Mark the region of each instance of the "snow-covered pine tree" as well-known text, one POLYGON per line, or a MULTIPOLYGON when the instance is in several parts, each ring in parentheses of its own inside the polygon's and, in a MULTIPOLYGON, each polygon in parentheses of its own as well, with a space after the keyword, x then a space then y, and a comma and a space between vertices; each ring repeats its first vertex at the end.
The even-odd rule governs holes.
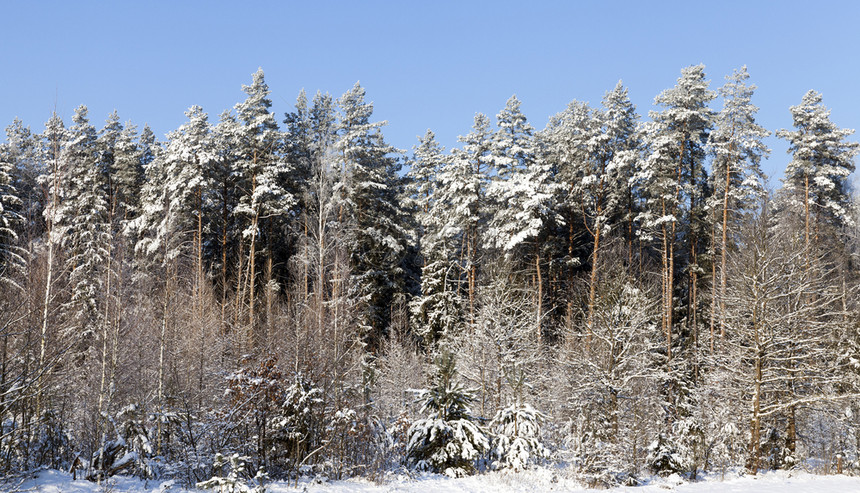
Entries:
POLYGON ((238 297, 240 293, 236 290, 241 284, 238 278, 241 271, 240 251, 241 235, 240 218, 234 214, 239 202, 240 190, 236 184, 240 177, 234 172, 238 158, 240 125, 235 116, 228 111, 223 111, 219 117, 219 121, 212 130, 213 150, 216 156, 211 169, 211 186, 208 204, 210 209, 213 258, 210 261, 221 304, 220 330, 221 334, 228 334, 232 329, 238 329, 237 318, 240 312, 234 308, 231 312, 228 300, 231 294, 238 297))
POLYGON ((116 144, 123 130, 123 126, 120 122, 120 117, 115 109, 108 117, 104 127, 100 130, 96 141, 97 165, 99 169, 103 186, 107 194, 108 209, 111 216, 115 215, 116 203, 115 162, 116 154, 115 150, 116 144))
POLYGON ((114 145, 113 165, 114 173, 113 181, 115 189, 116 210, 115 215, 123 226, 139 214, 140 200, 140 193, 144 180, 144 154, 138 143, 137 127, 128 121, 124 126, 114 145))
POLYGON ((588 245, 583 245, 581 238, 586 234, 580 226, 584 223, 581 204, 575 191, 580 186, 577 163, 588 162, 591 158, 594 150, 587 145, 595 141, 597 130, 590 105, 573 100, 564 111, 551 117, 545 129, 541 132, 544 145, 542 149, 541 158, 550 162, 558 171, 557 181, 563 185, 556 188, 555 202, 557 211, 563 218, 563 223, 558 235, 556 257, 563 272, 564 283, 560 291, 566 294, 564 314, 565 323, 568 334, 574 334, 574 320, 576 313, 574 299, 578 281, 576 276, 581 263, 581 257, 585 256, 588 245))
MULTIPOLYGON (((197 289, 201 289, 204 275, 204 230, 209 228, 205 217, 207 194, 212 187, 210 180, 210 168, 215 159, 210 125, 208 121, 208 115, 198 106, 192 106, 186 113, 188 121, 171 134, 163 155, 165 163, 165 172, 168 182, 165 187, 169 208, 167 212, 168 224, 174 234, 183 237, 188 236, 188 232, 193 231, 192 252, 184 252, 189 257, 194 258, 197 289)), ((178 244, 189 245, 187 239, 180 239, 178 244)))
POLYGON ((432 378, 431 387, 424 394, 421 411, 428 413, 428 418, 415 421, 410 427, 407 433, 408 439, 406 450, 408 461, 418 469, 435 471, 454 477, 463 476, 474 471, 476 462, 489 448, 489 441, 483 430, 472 418, 469 405, 473 400, 471 393, 455 380, 457 376, 454 355, 449 352, 444 352, 437 358, 435 372, 432 378))
POLYGON ((855 130, 838 128, 830 119, 830 110, 823 105, 821 93, 810 90, 803 96, 801 104, 790 108, 795 130, 779 130, 777 136, 788 141, 792 159, 787 167, 783 181, 784 197, 779 207, 787 212, 789 217, 801 217, 806 244, 811 245, 819 242, 822 237, 830 239, 838 236, 841 228, 851 223, 848 209, 849 199, 847 178, 855 168, 854 159, 860 144, 846 140, 855 130))
POLYGON ((429 223, 429 219, 425 216, 429 214, 432 208, 435 197, 434 191, 438 173, 447 163, 447 157, 444 153, 445 149, 436 140, 435 133, 428 129, 423 137, 418 137, 419 143, 415 148, 413 158, 410 162, 410 169, 407 175, 409 179, 407 186, 407 192, 410 197, 417 202, 417 214, 419 218, 419 223, 423 225, 429 223))
MULTIPOLYGON (((298 185, 296 190, 305 190, 307 187, 300 185, 307 183, 312 172, 313 134, 311 119, 311 110, 308 104, 308 98, 303 88, 296 99, 295 111, 286 113, 284 121, 283 148, 284 158, 290 164, 292 178, 292 182, 298 185)), ((304 194, 298 194, 297 198, 300 210, 304 210, 304 194)))
POLYGON ((5 463, 0 466, 0 474, 9 474, 28 467, 26 453, 9 453, 19 444, 27 443, 30 431, 26 409, 32 408, 31 396, 39 391, 38 385, 43 369, 35 365, 30 357, 22 358, 17 355, 31 350, 30 341, 34 339, 34 318, 24 317, 25 309, 35 315, 36 308, 28 298, 29 293, 35 293, 36 282, 23 275, 29 270, 28 260, 33 258, 26 249, 21 246, 28 229, 34 225, 27 224, 22 216, 24 204, 16 184, 16 176, 21 176, 20 169, 26 166, 36 148, 27 128, 17 118, 11 127, 7 127, 8 142, 0 144, 0 342, 0 396, 0 414, 7 416, 0 439, 0 450, 5 450, 5 463), (22 140, 14 139, 19 136, 26 138, 22 140))
POLYGON ((703 65, 684 68, 675 86, 655 97, 655 103, 664 109, 650 113, 652 120, 645 128, 646 158, 638 174, 640 190, 644 199, 644 210, 639 216, 643 228, 641 232, 646 240, 655 239, 661 266, 662 333, 665 337, 665 373, 661 383, 663 406, 666 413, 664 434, 668 444, 677 449, 691 452, 680 463, 684 472, 694 473, 699 464, 698 448, 690 445, 701 443, 701 426, 696 420, 698 406, 695 387, 700 367, 694 355, 699 337, 699 276, 708 233, 704 206, 707 195, 707 175, 705 167, 706 145, 714 115, 708 105, 717 95, 708 88, 703 65))
POLYGON ((484 115, 479 113, 475 115, 472 131, 468 135, 458 138, 464 148, 453 150, 450 161, 440 169, 437 176, 435 205, 437 210, 433 214, 441 219, 444 225, 440 232, 441 237, 450 245, 459 245, 455 255, 460 259, 456 275, 459 280, 459 292, 466 290, 468 299, 468 321, 470 326, 474 326, 476 318, 476 305, 475 300, 477 293, 479 269, 483 252, 483 238, 490 210, 486 196, 486 189, 489 183, 489 174, 492 167, 489 156, 492 139, 489 119, 484 115), (465 276, 465 289, 462 280, 465 276))
POLYGON ((388 122, 371 122, 373 104, 365 102, 365 90, 358 83, 339 100, 341 116, 336 147, 341 168, 336 191, 339 197, 338 221, 345 235, 356 294, 362 305, 359 323, 364 340, 373 350, 377 349, 387 330, 394 298, 403 284, 403 272, 402 263, 406 248, 408 233, 402 225, 402 212, 399 200, 401 183, 397 173, 401 165, 394 155, 400 152, 385 142, 380 128, 388 122))
POLYGON ((725 337, 725 311, 726 267, 727 249, 734 245, 738 227, 742 217, 757 205, 765 192, 764 175, 760 167, 760 160, 770 152, 763 140, 771 133, 756 123, 755 116, 758 108, 750 102, 756 86, 746 84, 749 75, 745 66, 726 77, 727 82, 719 90, 723 103, 723 108, 716 116, 715 129, 709 136, 708 149, 714 156, 712 163, 712 194, 706 202, 712 223, 712 245, 720 245, 712 249, 714 256, 719 255, 719 288, 717 288, 717 260, 712 259, 712 286, 710 322, 710 350, 714 350, 715 324, 718 319, 720 339, 725 337))
POLYGON ((705 144, 712 125, 713 114, 708 105, 717 95, 708 89, 703 65, 684 68, 676 86, 663 92, 655 98, 655 104, 664 107, 662 111, 649 113, 653 121, 645 125, 644 134, 647 156, 637 176, 644 200, 644 209, 638 218, 642 225, 644 240, 656 239, 661 260, 662 306, 662 328, 666 337, 667 361, 671 361, 673 353, 673 331, 677 330, 675 297, 680 294, 687 300, 686 326, 693 332, 684 344, 696 338, 698 256, 701 251, 698 245, 703 239, 703 212, 706 171, 704 166, 705 144), (680 285, 674 273, 685 270, 689 273, 688 293, 678 293, 680 285), (683 243, 679 235, 683 232, 686 239, 683 243))
POLYGON ((487 189, 487 195, 492 204, 493 210, 485 238, 485 247, 501 253, 510 262, 514 262, 514 271, 527 279, 536 286, 535 331, 540 341, 542 337, 544 315, 543 304, 544 293, 543 266, 544 257, 543 243, 550 224, 561 219, 553 209, 552 201, 557 184, 555 180, 555 171, 548 162, 536 159, 537 147, 533 129, 520 110, 520 101, 513 95, 508 101, 505 108, 497 115, 498 129, 493 138, 491 158, 496 174, 487 189))
POLYGON ((136 191, 137 201, 134 216, 127 221, 123 229, 123 233, 128 236, 134 244, 133 250, 144 257, 152 253, 147 251, 147 245, 153 231, 156 218, 163 210, 162 195, 165 179, 163 162, 158 166, 151 165, 162 149, 150 127, 146 124, 137 140, 140 174, 140 183, 136 191))
POLYGON ((154 133, 148 124, 144 124, 143 130, 142 130, 138 139, 138 144, 141 151, 141 166, 144 169, 150 164, 161 149, 161 145, 158 141, 154 133))
POLYGON ((145 176, 146 180, 142 191, 143 213, 135 222, 137 228, 148 233, 137 247, 150 255, 160 255, 164 260, 196 256, 203 245, 198 232, 202 229, 204 192, 210 186, 207 180, 207 164, 214 159, 208 117, 199 106, 193 106, 185 113, 189 120, 168 135, 168 141, 162 152, 146 167, 145 176), (193 242, 186 237, 193 231, 193 242), (193 251, 187 250, 190 245, 193 251))
POLYGON ((605 93, 602 111, 592 109, 586 104, 573 101, 565 111, 554 117, 544 134, 548 143, 548 152, 559 168, 559 179, 565 183, 564 188, 559 186, 568 223, 568 257, 574 259, 574 227, 577 215, 581 217, 585 229, 592 238, 588 304, 586 326, 588 339, 593 329, 597 287, 599 283, 601 241, 606 242, 605 236, 615 229, 626 229, 629 263, 632 256, 632 220, 633 200, 630 179, 633 175, 637 158, 636 121, 638 117, 627 95, 627 90, 619 82, 613 91, 605 93))
POLYGON ((239 269, 237 288, 239 301, 247 305, 247 322, 243 323, 246 348, 256 348, 265 341, 266 333, 258 327, 257 301, 258 293, 258 278, 262 270, 258 264, 258 255, 263 252, 268 262, 275 262, 272 253, 273 239, 283 233, 291 211, 296 204, 296 199, 293 193, 285 188, 289 167, 282 155, 282 138, 273 114, 270 110, 272 104, 263 71, 259 69, 253 76, 252 84, 242 87, 248 98, 235 106, 238 123, 236 158, 234 174, 238 177, 239 205, 232 211, 243 228, 240 249, 247 247, 247 259, 240 255, 243 268, 239 269))
POLYGON ((313 133, 311 121, 311 111, 308 104, 308 98, 303 88, 297 98, 294 111, 285 114, 283 140, 283 148, 284 158, 289 164, 291 168, 291 181, 296 185, 298 220, 297 227, 298 256, 292 260, 301 265, 301 285, 300 294, 304 299, 308 299, 311 291, 310 268, 310 263, 309 255, 312 242, 310 238, 312 225, 307 210, 314 200, 310 188, 313 181, 313 133))

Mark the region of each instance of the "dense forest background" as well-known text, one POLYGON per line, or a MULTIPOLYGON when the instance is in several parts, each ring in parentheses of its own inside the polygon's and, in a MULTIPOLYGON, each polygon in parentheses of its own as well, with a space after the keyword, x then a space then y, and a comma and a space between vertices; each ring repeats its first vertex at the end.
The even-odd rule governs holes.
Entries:
POLYGON ((768 190, 760 165, 770 132, 758 125, 747 69, 738 69, 714 92, 701 66, 692 66, 654 100, 658 110, 641 119, 621 82, 596 106, 574 100, 539 132, 530 125, 513 96, 494 119, 478 113, 459 147, 446 152, 428 130, 409 157, 387 143, 360 84, 341 97, 299 94, 294 112, 275 116, 262 70, 254 74, 244 100, 212 122, 200 106, 188 109, 186 122, 160 142, 149 128, 122 122, 115 112, 99 130, 81 105, 68 125, 54 114, 39 135, 17 119, 7 128, 0 160, 0 470, 9 475, 44 467, 81 469, 93 480, 120 472, 214 486, 209 480, 284 478, 307 474, 376 476, 403 467, 460 475, 491 468, 520 468, 557 460, 593 484, 634 483, 645 474, 678 472, 694 479, 700 471, 812 467, 823 472, 860 472, 860 257, 860 207, 848 184, 858 146, 831 121, 821 95, 811 90, 790 110, 795 127, 775 133, 788 142, 791 157, 779 190, 768 190))

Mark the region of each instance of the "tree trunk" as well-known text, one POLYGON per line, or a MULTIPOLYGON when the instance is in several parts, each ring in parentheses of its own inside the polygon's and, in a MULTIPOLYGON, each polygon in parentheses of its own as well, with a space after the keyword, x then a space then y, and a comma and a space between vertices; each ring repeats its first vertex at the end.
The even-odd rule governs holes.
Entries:
MULTIPOLYGON (((717 263, 712 258, 711 287, 711 301, 709 327, 709 351, 712 355, 714 351, 715 328, 716 320, 718 317, 718 298, 722 299, 722 297, 718 291, 716 283, 717 283, 717 263)), ((711 246, 711 251, 716 253, 716 234, 715 227, 712 223, 711 246)))
POLYGON ((720 321, 720 341, 723 342, 725 337, 725 307, 726 285, 726 258, 728 219, 729 203, 729 193, 731 170, 730 162, 726 162, 726 171, 725 186, 723 202, 723 215, 720 256, 721 256, 720 279, 720 311, 719 315, 720 321))
MULTIPOLYGON (((256 275, 255 268, 256 246, 257 231, 259 218, 259 205, 255 206, 251 227, 251 241, 249 251, 249 295, 248 338, 249 348, 255 348, 258 341, 257 339, 255 319, 255 287, 256 275)), ((256 174, 252 174, 252 189, 251 196, 255 195, 257 181, 256 180, 256 174)), ((255 168, 257 161, 257 153, 255 149, 254 156, 254 162, 255 168)))
MULTIPOLYGON (((600 225, 596 223, 595 225, 593 246, 592 261, 589 290, 587 331, 586 341, 587 345, 590 345, 594 329, 594 314, 596 302, 596 291, 600 244, 601 234, 601 229, 600 225)), ((601 213, 598 208, 598 215, 601 213)))
POLYGON ((537 279, 537 301, 536 324, 536 332, 538 344, 540 346, 542 339, 542 329, 543 307, 542 303, 543 301, 543 285, 540 261, 540 248, 537 243, 535 249, 536 247, 535 263, 537 279))

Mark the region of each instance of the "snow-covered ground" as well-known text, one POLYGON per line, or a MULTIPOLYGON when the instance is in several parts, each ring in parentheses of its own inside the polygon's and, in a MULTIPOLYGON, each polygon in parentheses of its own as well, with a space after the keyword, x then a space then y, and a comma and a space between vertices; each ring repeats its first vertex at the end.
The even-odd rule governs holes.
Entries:
MULTIPOLYGON (((380 485, 366 480, 355 480, 326 482, 300 481, 297 489, 292 483, 274 482, 268 485, 267 491, 271 493, 315 492, 322 493, 496 493, 588 491, 618 493, 653 493, 671 491, 682 493, 860 493, 860 477, 836 476, 820 476, 807 473, 774 472, 758 476, 727 477, 721 481, 718 476, 694 483, 686 483, 677 479, 656 479, 644 486, 615 488, 607 490, 590 490, 574 480, 561 477, 554 471, 546 469, 521 473, 493 473, 452 480, 443 476, 425 476, 417 478, 395 477, 380 485)), ((42 471, 36 478, 0 483, 0 491, 11 493, 20 492, 63 493, 142 493, 180 492, 185 490, 172 482, 156 481, 145 482, 132 478, 116 476, 101 486, 84 480, 73 481, 70 474, 57 471, 42 471)))

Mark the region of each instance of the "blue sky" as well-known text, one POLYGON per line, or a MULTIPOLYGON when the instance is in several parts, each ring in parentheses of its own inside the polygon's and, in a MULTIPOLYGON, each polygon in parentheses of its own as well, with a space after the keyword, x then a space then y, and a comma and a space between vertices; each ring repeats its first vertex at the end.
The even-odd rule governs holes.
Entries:
MULTIPOLYGON (((68 123, 74 108, 84 102, 97 128, 114 108, 124 120, 150 124, 160 137, 182 124, 187 107, 199 103, 215 122, 219 114, 244 98, 241 89, 258 67, 264 67, 278 119, 291 108, 300 89, 328 92, 337 97, 359 80, 375 105, 375 118, 390 121, 384 132, 390 144, 409 151, 428 127, 447 148, 457 145, 456 137, 469 132, 475 111, 494 116, 515 93, 531 123, 538 129, 574 99, 597 103, 621 78, 642 115, 646 115, 656 94, 674 85, 682 67, 704 62, 713 89, 722 85, 724 76, 745 63, 758 90, 754 102, 760 107, 759 122, 771 131, 792 126, 789 111, 810 88, 821 92, 838 126, 860 128, 859 2, 730 1, 726 2, 589 1, 527 2, 428 1, 206 2, 179 1, 117 2, 31 2, 1 1, 3 23, 0 29, 0 125, 7 126, 16 115, 39 132, 55 107, 68 123)), ((785 144, 771 137, 772 156, 764 166, 769 175, 779 177, 788 160, 785 144)))

